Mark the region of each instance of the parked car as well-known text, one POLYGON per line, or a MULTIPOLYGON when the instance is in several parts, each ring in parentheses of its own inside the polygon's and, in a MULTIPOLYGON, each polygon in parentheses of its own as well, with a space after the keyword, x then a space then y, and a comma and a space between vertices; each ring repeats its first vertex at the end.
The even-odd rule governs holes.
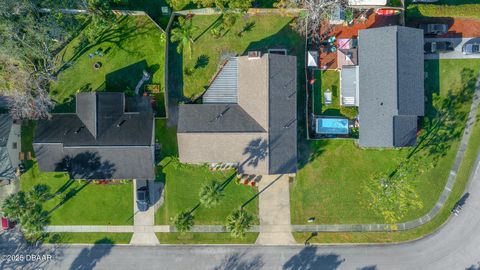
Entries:
POLYGON ((462 49, 462 52, 467 55, 474 54, 479 54, 480 52, 480 43, 468 43, 464 45, 462 49))
POLYGON ((419 28, 424 30, 424 34, 427 35, 440 35, 445 34, 448 32, 448 28, 449 28, 447 24, 421 24, 420 23, 419 28))
POLYGON ((15 222, 9 220, 5 217, 2 217, 1 219, 1 223, 2 225, 1 230, 5 230, 12 229, 15 227, 15 222))
POLYGON ((436 41, 432 42, 426 42, 424 45, 424 52, 428 54, 431 53, 446 52, 455 50, 454 49, 454 45, 452 42, 446 41, 436 41))
POLYGON ((148 190, 147 186, 144 186, 137 189, 137 196, 136 201, 139 211, 147 211, 149 206, 149 199, 148 190))

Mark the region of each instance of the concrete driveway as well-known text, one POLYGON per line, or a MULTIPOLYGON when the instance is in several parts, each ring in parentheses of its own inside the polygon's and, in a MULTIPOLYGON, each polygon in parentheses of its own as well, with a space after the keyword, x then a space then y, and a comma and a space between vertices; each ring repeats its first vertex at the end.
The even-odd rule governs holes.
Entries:
POLYGON ((480 54, 466 55, 462 53, 462 48, 464 44, 471 42, 479 42, 480 38, 425 38, 425 42, 440 41, 449 41, 453 43, 455 47, 454 51, 434 54, 426 54, 425 57, 426 60, 435 59, 480 59, 480 54))
POLYGON ((260 192, 259 199, 260 232, 258 237, 256 243, 260 245, 277 245, 294 244, 296 243, 291 233, 290 201, 289 192, 289 180, 287 175, 263 175, 258 187, 260 192))
POLYGON ((137 200, 137 194, 136 190, 143 186, 147 186, 147 181, 149 181, 148 186, 149 190, 150 202, 154 201, 153 197, 154 191, 154 181, 150 180, 134 180, 134 233, 131 240, 130 244, 139 245, 154 245, 159 244, 159 242, 153 231, 154 222, 155 218, 155 210, 152 204, 147 211, 140 211, 136 202, 137 200))

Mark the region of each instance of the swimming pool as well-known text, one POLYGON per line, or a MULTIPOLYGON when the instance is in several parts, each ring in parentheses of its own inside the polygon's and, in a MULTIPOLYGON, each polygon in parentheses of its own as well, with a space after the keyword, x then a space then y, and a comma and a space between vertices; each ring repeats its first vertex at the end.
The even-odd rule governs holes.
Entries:
POLYGON ((317 118, 316 121, 316 133, 319 134, 330 134, 345 135, 349 134, 348 119, 342 118, 317 118))

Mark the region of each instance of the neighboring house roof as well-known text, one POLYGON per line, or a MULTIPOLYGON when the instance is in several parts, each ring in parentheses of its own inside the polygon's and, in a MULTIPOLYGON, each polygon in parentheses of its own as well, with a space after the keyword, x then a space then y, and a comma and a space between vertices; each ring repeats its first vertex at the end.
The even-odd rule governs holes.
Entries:
POLYGON ((359 90, 358 75, 359 71, 358 66, 343 66, 340 72, 340 102, 342 106, 359 106, 359 90))
POLYGON ((359 138, 359 145, 365 147, 397 147, 414 145, 416 141, 417 116, 424 116, 424 77, 423 42, 423 30, 397 26, 375 28, 359 31, 359 119, 360 123, 359 138))
POLYGON ((180 105, 179 113, 178 132, 180 159, 185 162, 201 163, 206 162, 236 162, 241 164, 240 170, 247 173, 270 174, 292 173, 296 171, 297 152, 296 141, 296 57, 273 54, 265 54, 261 58, 251 59, 245 56, 237 57, 237 104, 202 104, 180 105))
POLYGON ((15 173, 15 169, 12 165, 10 157, 8 150, 8 143, 10 132, 12 128, 13 124, 13 119, 9 115, 5 114, 0 114, 0 180, 7 180, 12 179, 16 177, 15 173))
POLYGON ((153 111, 150 104, 150 97, 141 97, 125 98, 124 93, 107 93, 82 93, 77 95, 76 104, 76 113, 58 114, 53 114, 50 120, 40 120, 37 125, 33 144, 40 169, 44 171, 70 171, 71 177, 85 179, 153 179, 155 175, 152 145, 153 135, 153 111))

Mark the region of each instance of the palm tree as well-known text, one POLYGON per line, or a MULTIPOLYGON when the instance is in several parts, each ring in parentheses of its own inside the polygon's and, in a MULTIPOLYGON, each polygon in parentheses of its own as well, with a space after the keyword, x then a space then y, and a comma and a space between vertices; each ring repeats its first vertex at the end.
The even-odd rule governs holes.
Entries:
POLYGON ((5 199, 1 207, 2 209, 3 215, 8 219, 17 221, 19 220, 21 216, 23 216, 24 212, 27 208, 28 203, 27 202, 26 194, 22 191, 17 192, 19 193, 13 194, 12 194, 5 199))
POLYGON ((50 192, 50 187, 47 185, 41 184, 37 184, 39 185, 35 185, 29 193, 28 192, 29 201, 34 204, 38 203, 42 203, 46 201, 50 196, 49 190, 50 192))
POLYGON ((175 217, 173 221, 173 225, 175 226, 176 230, 182 233, 189 231, 194 224, 194 216, 190 213, 192 212, 182 211, 175 217))
POLYGON ((179 54, 186 49, 189 54, 190 58, 192 54, 194 39, 193 38, 193 32, 198 28, 192 25, 192 19, 186 19, 183 17, 179 17, 178 22, 178 26, 171 30, 171 42, 178 42, 177 51, 179 54))
POLYGON ((224 195, 220 183, 216 181, 212 181, 211 183, 206 183, 201 189, 199 195, 200 199, 200 203, 206 207, 209 208, 216 206, 220 201, 221 197, 224 195))
POLYGON ((238 237, 242 238, 244 237, 246 232, 252 225, 253 220, 253 216, 249 213, 246 211, 242 209, 237 209, 232 212, 227 218, 227 222, 226 226, 233 236, 238 238, 238 237))

